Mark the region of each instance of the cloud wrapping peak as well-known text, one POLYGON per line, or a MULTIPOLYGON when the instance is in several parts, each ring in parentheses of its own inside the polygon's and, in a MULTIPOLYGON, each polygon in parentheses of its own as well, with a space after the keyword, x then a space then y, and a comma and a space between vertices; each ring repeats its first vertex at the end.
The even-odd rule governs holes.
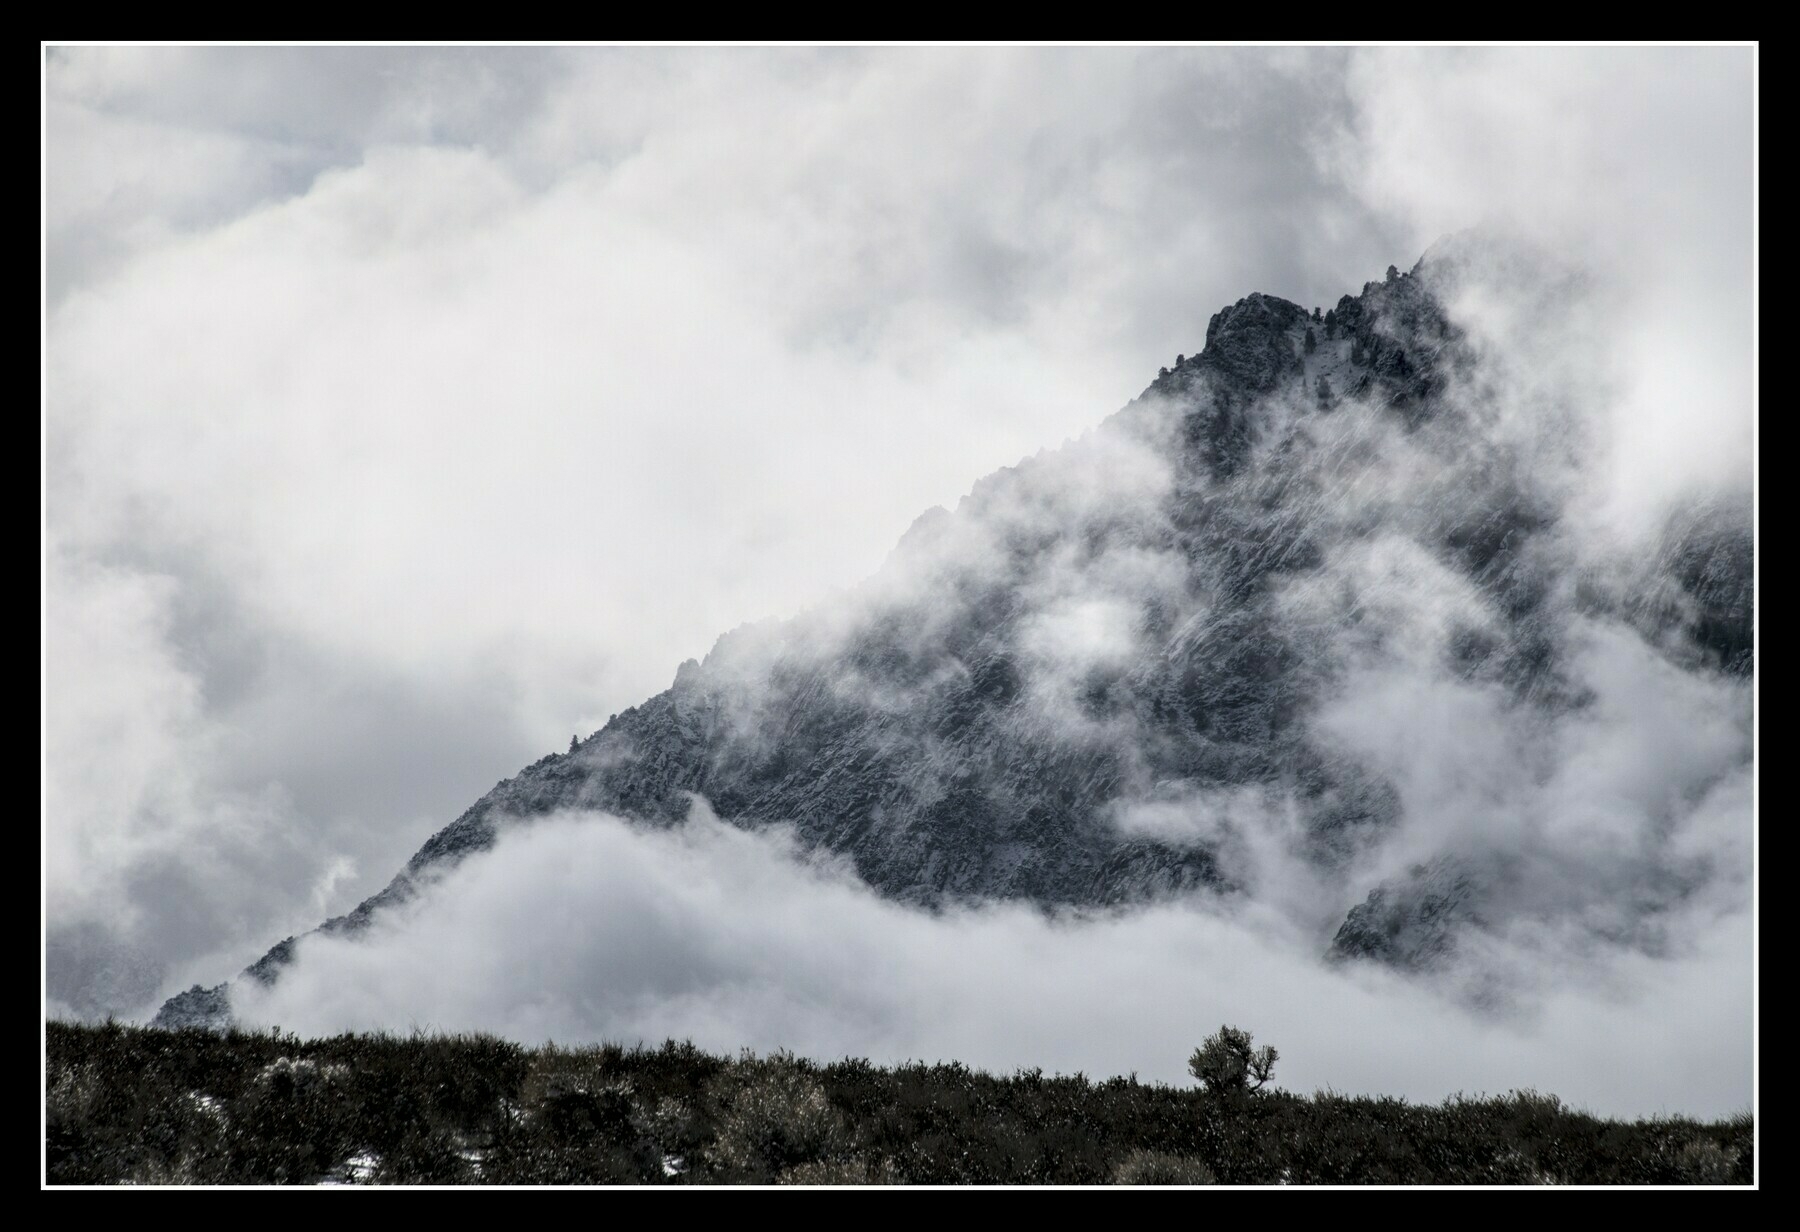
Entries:
MULTIPOLYGON (((1547 334, 1525 300, 1464 299, 1458 317, 1507 372, 1504 436, 1528 445, 1582 569, 1614 572, 1687 497, 1750 482, 1750 54, 1742 49, 602 51, 72 48, 53 51, 47 74, 45 909, 51 998, 86 1012, 148 1009, 148 988, 212 978, 366 894, 494 780, 659 689, 722 629, 820 604, 869 573, 922 507, 955 505, 971 479, 1086 429, 1199 339, 1209 315, 1253 289, 1325 305, 1440 237, 1498 216, 1590 279, 1547 334), (107 953, 160 974, 133 983, 107 953)), ((1105 971, 1165 989, 1183 963, 1254 992, 1234 1015, 1292 1055, 1342 1056, 1309 1080, 1417 1092, 1530 1081, 1621 1109, 1653 1096, 1690 1111, 1743 1101, 1743 1022, 1672 1020, 1611 1063, 1588 1029, 1619 1023, 1551 979, 1534 1037, 1386 986, 1419 1028, 1388 1034, 1361 977, 1316 974, 1318 896, 1290 857, 1280 796, 1190 798, 1167 786, 1118 821, 1166 836, 1228 835, 1242 876, 1291 909, 1264 933, 1181 909, 1065 927, 1001 910, 963 922, 979 964, 943 969, 944 922, 898 912, 747 838, 634 836, 597 821, 522 839, 507 860, 467 869, 466 982, 433 989, 401 977, 416 935, 318 968, 369 973, 269 1010, 294 1026, 424 1017, 533 1033, 692 1034, 724 1048, 749 1043, 1125 1068, 1174 1064, 1221 1007, 1197 993, 1156 1010, 1105 971), (534 968, 536 993, 495 973, 522 925, 506 911, 566 912, 596 943, 534 968), (615 885, 618 913, 545 864, 557 854, 611 886, 584 853, 602 850, 675 896, 663 905, 615 885), (1323 988, 1374 1061, 1308 1039, 1299 996, 1323 988), (780 928, 829 935, 832 910, 870 928, 812 957, 780 928), (666 859, 743 913, 720 918, 651 867, 666 859), (782 961, 761 966, 731 930, 751 929, 782 961), (1449 1034, 1473 1042, 1438 1062, 1425 1041, 1449 1034), (762 878, 734 891, 719 851, 762 878), (869 984, 891 965, 913 1002, 869 984), (1159 1026, 1139 1037, 1105 997, 1159 1026)), ((1517 885, 1566 886, 1610 867, 1609 896, 1649 895, 1677 912, 1660 961, 1635 937, 1616 977, 1654 1006, 1677 992, 1727 1018, 1745 1004, 1741 907, 1749 789, 1744 691, 1668 668, 1602 618, 1568 626, 1596 711, 1549 734, 1520 721, 1486 684, 1436 681, 1438 652, 1482 634, 1482 605, 1436 565, 1379 536, 1329 562, 1331 596, 1353 587, 1398 655, 1374 663, 1350 632, 1338 648, 1354 687, 1317 722, 1358 757, 1392 760, 1413 831, 1357 871, 1363 889, 1453 830, 1500 849, 1536 825, 1517 885), (1501 753, 1543 769, 1531 784, 1493 781, 1501 753)), ((1115 599, 1181 590, 1167 558, 1140 551, 1041 573, 1028 635, 1044 715, 1080 718, 1082 690, 1141 636, 1115 599)), ((1047 486, 1074 511, 1166 490, 1167 465, 1125 450, 1102 472, 1047 486)), ((1344 520, 1430 508, 1432 490, 1380 481, 1332 494, 1344 520)), ((1561 923, 1552 939, 1506 938, 1507 954, 1572 963, 1561 923)), ((1297 586, 1283 601, 1326 622, 1332 597, 1297 586)), ((1383 456, 1403 479, 1418 444, 1392 441, 1383 456)))

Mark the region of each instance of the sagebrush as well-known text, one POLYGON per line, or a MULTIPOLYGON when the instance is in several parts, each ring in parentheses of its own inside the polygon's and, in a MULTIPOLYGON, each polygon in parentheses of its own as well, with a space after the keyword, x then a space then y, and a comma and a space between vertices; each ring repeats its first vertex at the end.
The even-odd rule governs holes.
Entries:
POLYGON ((1424 1106, 1400 1100, 1264 1090, 1253 1098, 1115 1077, 986 1074, 955 1063, 878 1067, 858 1058, 823 1064, 786 1055, 718 1057, 686 1044, 528 1049, 490 1036, 354 1035, 305 1040, 274 1033, 176 1031, 47 1023, 45 1137, 47 1177, 52 1184, 473 1183, 506 1184, 1234 1184, 1447 1183, 1748 1184, 1752 1178, 1754 1122, 1748 1114, 1711 1124, 1678 1118, 1625 1122, 1595 1118, 1533 1091, 1424 1106))

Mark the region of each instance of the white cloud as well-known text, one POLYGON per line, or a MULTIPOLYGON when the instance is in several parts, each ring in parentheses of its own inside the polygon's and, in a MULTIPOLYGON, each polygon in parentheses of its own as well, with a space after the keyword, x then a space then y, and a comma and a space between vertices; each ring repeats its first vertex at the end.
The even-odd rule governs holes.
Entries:
POLYGON ((933 916, 879 900, 840 869, 809 862, 777 833, 751 834, 717 823, 703 810, 682 829, 651 833, 603 816, 563 816, 509 832, 492 855, 454 871, 431 893, 360 940, 307 938, 295 966, 271 989, 241 988, 233 1007, 251 1021, 309 1033, 378 1027, 491 1030, 522 1040, 649 1042, 686 1037, 714 1050, 790 1048, 822 1059, 866 1055, 879 1062, 950 1059, 1004 1071, 1022 1065, 1186 1083, 1185 1057, 1221 1021, 1243 1025, 1281 1050, 1280 1085, 1438 1100, 1452 1093, 1536 1087, 1606 1115, 1725 1114, 1750 1102, 1748 921, 1740 913, 1698 930, 1675 958, 1610 966, 1605 979, 1555 985, 1529 1013, 1502 1020, 1461 1008, 1429 987, 1375 969, 1323 967, 1276 918, 1169 905, 1126 914, 1052 920, 1014 905, 933 916))
POLYGON ((1611 305, 1581 354, 1561 338, 1558 376, 1568 375, 1570 359, 1614 385, 1607 415, 1593 425, 1605 432, 1609 454, 1588 477, 1597 506, 1592 518, 1625 534, 1642 534, 1685 488, 1749 483, 1751 444, 1753 50, 1746 48, 1525 48, 1369 50, 1352 57, 1346 86, 1355 103, 1327 156, 1368 205, 1404 225, 1412 248, 1478 224, 1507 227, 1596 278, 1611 305))
POLYGON ((166 641, 174 583, 170 579, 83 563, 52 542, 47 553, 43 653, 45 674, 51 682, 78 681, 80 687, 50 687, 45 693, 42 730, 44 907, 51 953, 70 964, 67 973, 52 965, 47 994, 86 1010, 145 1011, 170 965, 239 960, 248 939, 233 938, 245 919, 269 928, 293 925, 301 907, 279 874, 282 862, 331 840, 298 825, 285 792, 272 782, 254 790, 236 787, 221 770, 222 732, 206 713, 199 685, 166 641), (102 989, 81 986, 89 978, 102 980, 102 989), (136 937, 155 937, 161 944, 133 943, 136 937))
MULTIPOLYGON (((282 896, 308 896, 339 856, 356 862, 335 909, 376 887, 409 849, 502 774, 653 692, 727 627, 818 602, 869 573, 923 507, 953 503, 975 477, 1093 424, 1267 268, 1241 241, 1266 209, 1241 197, 1246 183, 1328 198, 1286 115, 1315 88, 1291 69, 1264 81, 1252 56, 1057 54, 56 48, 47 68, 46 518, 68 560, 165 594, 168 616, 154 636, 114 631, 107 651, 141 664, 110 683, 53 658, 54 686, 72 713, 114 702, 74 696, 138 681, 116 712, 161 741, 159 673, 179 662, 199 724, 226 748, 201 770, 233 801, 286 790, 293 804, 278 823, 246 807, 232 824, 332 832, 276 874, 282 896), (1226 179, 1167 155, 1193 138, 1160 114, 1213 80, 1245 90, 1245 102, 1204 140, 1241 172, 1226 179)), ((77 807, 124 837, 144 826, 133 797, 99 794, 77 807)), ((140 938, 168 962, 195 960, 195 935, 140 938)), ((203 947, 267 943, 255 912, 203 947)), ((58 862, 48 901, 65 902, 83 870, 58 862)))

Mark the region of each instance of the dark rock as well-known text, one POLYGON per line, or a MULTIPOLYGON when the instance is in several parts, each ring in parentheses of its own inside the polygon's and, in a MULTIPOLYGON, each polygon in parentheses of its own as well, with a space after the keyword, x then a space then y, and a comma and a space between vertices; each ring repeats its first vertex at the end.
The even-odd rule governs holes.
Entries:
POLYGON ((160 1009, 152 1021, 152 1026, 167 1029, 190 1029, 225 1030, 232 1022, 227 984, 221 984, 207 989, 196 983, 189 990, 171 997, 160 1009))
POLYGON ((1351 910, 1333 938, 1329 953, 1334 959, 1373 958, 1404 969, 1421 970, 1439 965, 1452 954, 1459 929, 1482 923, 1476 907, 1476 882, 1467 869, 1447 860, 1415 867, 1401 881, 1374 889, 1363 902, 1351 910))

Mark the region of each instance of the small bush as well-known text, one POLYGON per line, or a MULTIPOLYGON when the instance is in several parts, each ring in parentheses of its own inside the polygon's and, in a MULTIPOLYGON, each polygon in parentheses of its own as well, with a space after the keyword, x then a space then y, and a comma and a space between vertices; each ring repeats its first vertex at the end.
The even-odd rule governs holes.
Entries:
POLYGON ((768 1179, 801 1164, 842 1161, 852 1143, 844 1119, 817 1078, 792 1058, 780 1057, 761 1062, 747 1061, 737 1071, 720 1079, 713 1094, 720 1107, 715 1138, 708 1155, 715 1169, 734 1178, 768 1179))
POLYGON ((1728 1152, 1716 1142, 1702 1140, 1686 1143, 1676 1155, 1676 1164, 1685 1182, 1700 1185, 1722 1185, 1734 1183, 1735 1163, 1734 1153, 1728 1152))
POLYGON ((1162 1152, 1136 1149, 1117 1165, 1112 1176, 1113 1184, 1133 1186, 1213 1185, 1218 1182, 1213 1170, 1200 1160, 1162 1152))
POLYGON ((779 1176, 777 1183, 783 1185, 818 1186, 899 1185, 897 1170, 892 1160, 882 1160, 878 1165, 855 1161, 841 1162, 814 1161, 789 1168, 779 1176))
POLYGON ((1279 1055, 1273 1047, 1253 1048, 1251 1033, 1226 1025, 1195 1050, 1189 1061, 1189 1072, 1200 1081, 1209 1094, 1222 1095, 1242 1094, 1258 1090, 1268 1082, 1279 1055))

